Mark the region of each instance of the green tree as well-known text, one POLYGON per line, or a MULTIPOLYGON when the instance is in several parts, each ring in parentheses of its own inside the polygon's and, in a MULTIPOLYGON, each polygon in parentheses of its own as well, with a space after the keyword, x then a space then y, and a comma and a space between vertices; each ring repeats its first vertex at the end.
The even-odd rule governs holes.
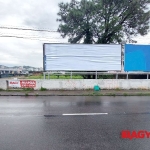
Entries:
POLYGON ((81 42, 90 44, 95 43, 99 44, 102 43, 104 44, 109 43, 120 43, 124 39, 131 40, 131 37, 139 35, 145 35, 148 33, 149 29, 150 11, 148 5, 150 4, 150 0, 79 0, 71 0, 71 3, 59 3, 58 21, 60 22, 58 29, 62 37, 69 36, 69 43, 79 43, 81 42))

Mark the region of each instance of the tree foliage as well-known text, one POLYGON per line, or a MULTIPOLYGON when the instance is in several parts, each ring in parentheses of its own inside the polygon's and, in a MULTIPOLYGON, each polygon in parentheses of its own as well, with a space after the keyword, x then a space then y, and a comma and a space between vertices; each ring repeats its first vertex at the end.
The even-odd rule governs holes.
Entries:
POLYGON ((130 40, 132 36, 141 35, 146 35, 149 30, 150 11, 148 5, 150 4, 150 0, 79 0, 71 0, 71 3, 59 3, 58 21, 60 22, 58 29, 62 37, 69 36, 69 43, 79 43, 81 42, 90 44, 95 43, 120 43, 123 39, 130 40))

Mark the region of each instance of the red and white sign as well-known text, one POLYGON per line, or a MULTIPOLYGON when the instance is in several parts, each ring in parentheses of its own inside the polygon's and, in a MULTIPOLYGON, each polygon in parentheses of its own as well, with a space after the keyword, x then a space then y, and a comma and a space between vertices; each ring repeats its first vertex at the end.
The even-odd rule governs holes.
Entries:
POLYGON ((8 81, 8 86, 14 88, 20 88, 20 81, 16 80, 10 80, 12 81, 8 81))
POLYGON ((20 80, 20 84, 22 88, 35 88, 36 86, 36 81, 32 80, 20 80))
POLYGON ((32 80, 10 80, 12 81, 8 81, 8 86, 14 88, 35 88, 36 86, 36 81, 32 80))

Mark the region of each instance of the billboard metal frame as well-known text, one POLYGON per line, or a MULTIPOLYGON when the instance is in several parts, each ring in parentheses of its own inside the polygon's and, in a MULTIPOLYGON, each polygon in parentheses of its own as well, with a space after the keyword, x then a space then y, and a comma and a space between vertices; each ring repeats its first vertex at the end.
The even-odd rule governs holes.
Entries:
MULTIPOLYGON (((60 72, 63 71, 64 71, 66 75, 70 75, 70 79, 72 79, 72 75, 77 75, 75 74, 82 75, 95 75, 95 79, 97 79, 98 75, 115 75, 117 80, 119 78, 118 76, 122 75, 126 75, 126 79, 129 79, 129 75, 147 75, 147 79, 149 79, 150 77, 150 72, 138 71, 134 72, 128 71, 124 71, 125 59, 125 44, 109 44, 112 45, 120 45, 121 47, 121 70, 119 71, 114 70, 114 72, 109 72, 109 70, 107 71, 96 71, 98 70, 92 71, 77 71, 79 70, 74 71, 70 70, 68 71, 64 70, 52 71, 53 70, 49 71, 45 71, 45 44, 64 44, 68 45, 71 43, 44 43, 43 46, 43 67, 44 73, 43 71, 44 78, 45 80, 47 75, 48 79, 50 79, 50 74, 51 76, 54 72, 56 76, 57 75, 61 75, 60 72), (123 58, 123 54, 124 52, 124 56, 123 58)), ((86 45, 90 45, 92 44, 88 44, 86 45)))
MULTIPOLYGON (((48 44, 57 44, 68 45, 72 45, 69 43, 43 43, 43 71, 46 72, 50 72, 45 70, 46 69, 45 62, 45 45, 48 44)), ((122 60, 122 44, 101 44, 102 45, 120 45, 121 52, 120 50, 121 55, 121 59, 120 62, 121 60, 120 67, 122 69, 118 70, 112 70, 115 71, 121 71, 119 72, 123 71, 122 60)), ((79 70, 57 70, 60 71, 66 71, 77 72, 78 71, 79 73, 79 70)), ((93 70, 96 72, 100 71, 102 70, 93 70)), ((90 71, 92 70, 85 70, 87 71, 83 71, 83 72, 90 71)), ((80 45, 76 43, 75 43, 73 44, 76 45, 80 45)), ((100 45, 100 44, 92 44, 94 45, 100 45)), ((93 45, 91 44, 86 44, 87 45, 93 45)), ((55 70, 49 70, 52 71, 57 71, 55 70)), ((86 45, 84 44, 80 44, 81 45, 86 45)), ((113 71, 111 70, 106 70, 109 71, 113 71)), ((107 72, 105 71, 104 71, 102 72, 107 72)))

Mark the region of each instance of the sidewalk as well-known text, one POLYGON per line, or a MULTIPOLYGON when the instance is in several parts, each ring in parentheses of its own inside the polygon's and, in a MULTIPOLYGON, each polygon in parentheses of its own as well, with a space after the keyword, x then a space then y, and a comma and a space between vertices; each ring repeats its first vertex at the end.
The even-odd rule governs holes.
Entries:
POLYGON ((64 91, 66 90, 62 91, 29 91, 19 90, 21 91, 16 90, 12 90, 10 91, 0 91, 0 96, 150 96, 150 90, 104 90, 98 91, 90 90, 86 90, 70 91, 64 91))

